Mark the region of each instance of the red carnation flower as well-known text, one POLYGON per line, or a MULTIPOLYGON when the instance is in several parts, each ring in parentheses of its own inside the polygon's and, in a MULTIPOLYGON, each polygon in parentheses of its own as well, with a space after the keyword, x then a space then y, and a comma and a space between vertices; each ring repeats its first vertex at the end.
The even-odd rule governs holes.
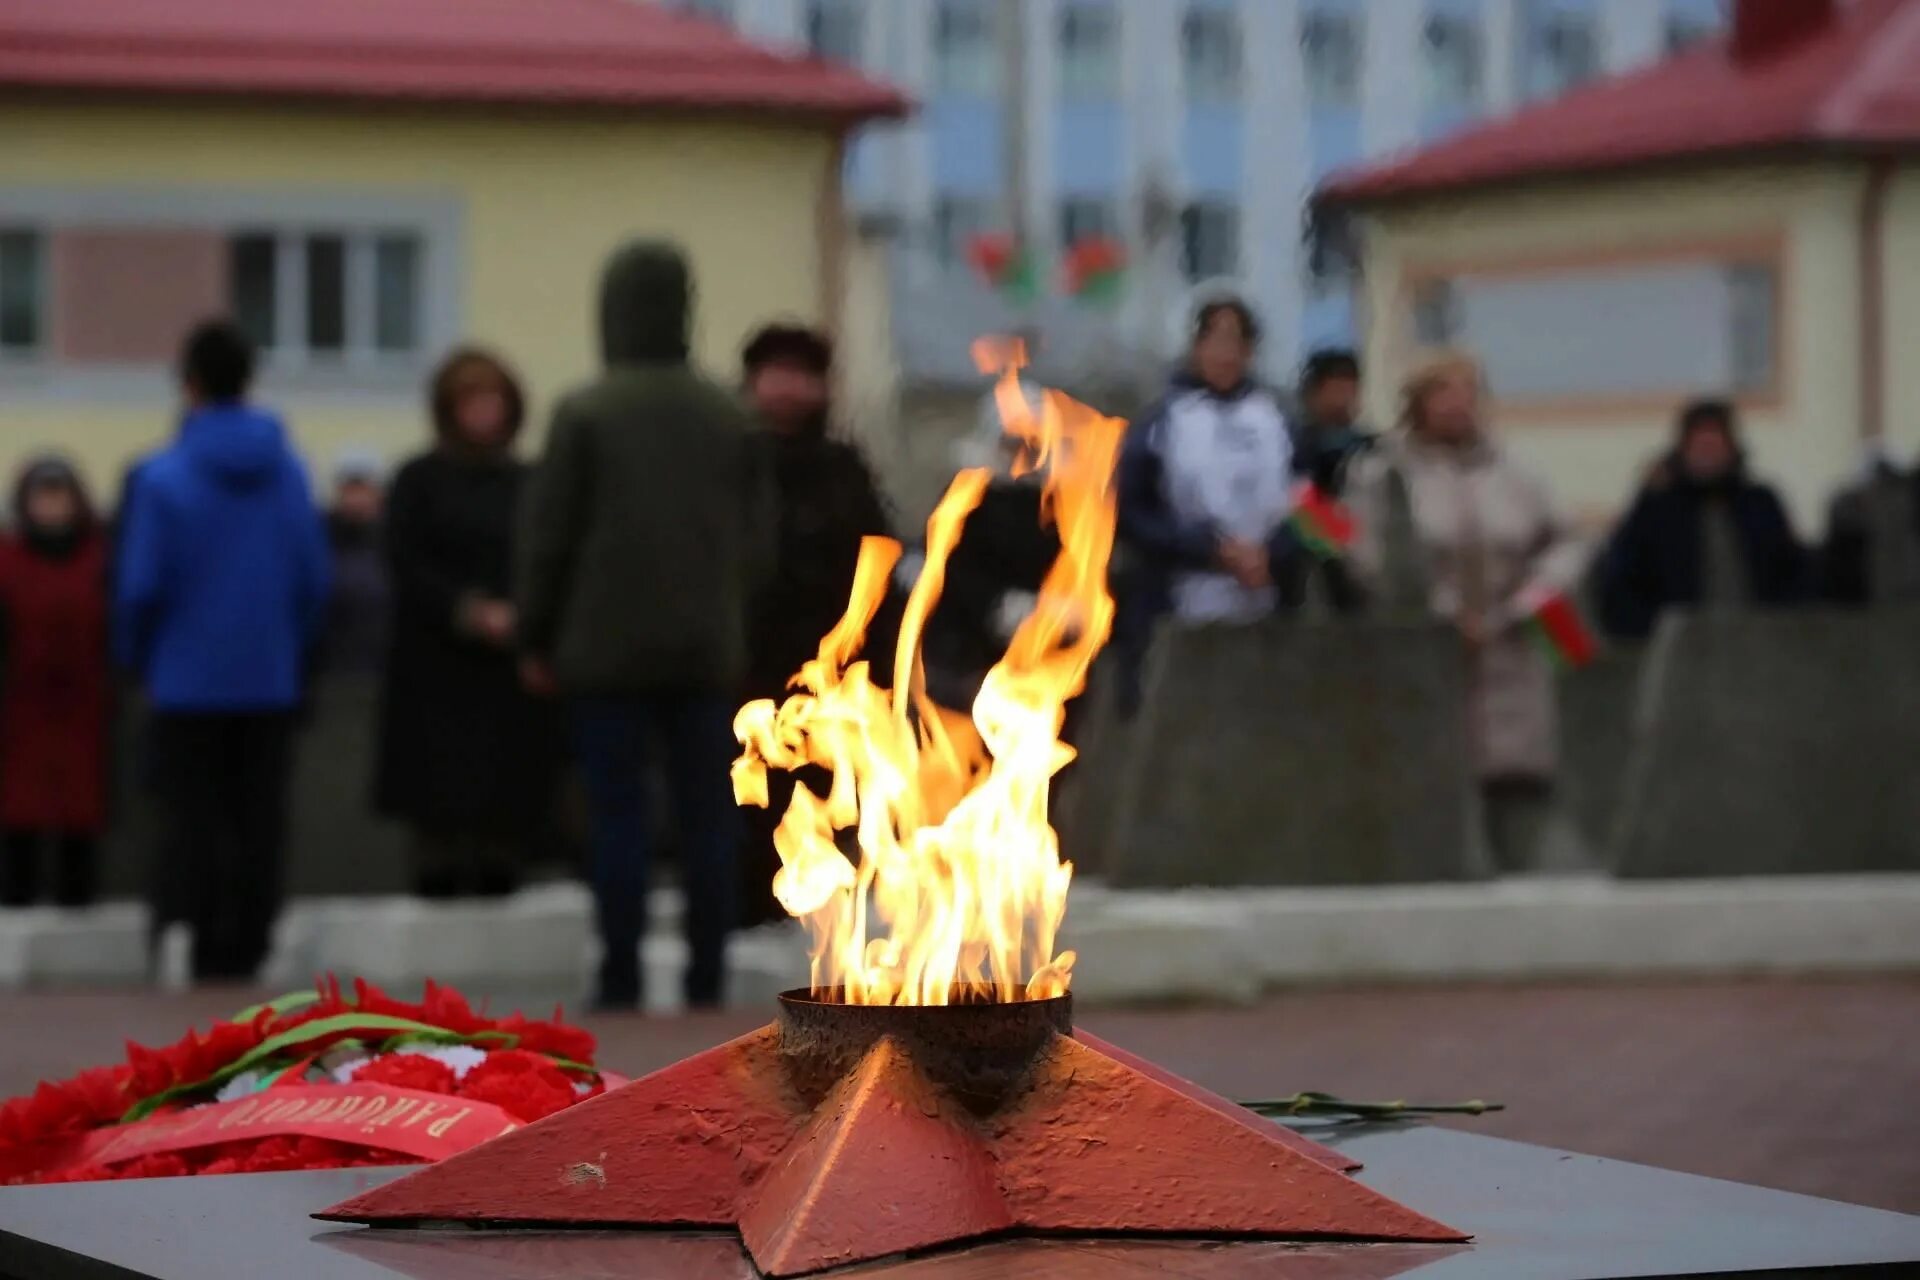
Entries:
POLYGON ((417 1053, 393 1053, 378 1057, 359 1068, 352 1078, 354 1084, 378 1084, 433 1093, 453 1094, 458 1082, 451 1068, 436 1059, 417 1053))
POLYGON ((569 1078, 544 1057, 522 1051, 502 1051, 489 1055, 487 1060, 471 1070, 460 1085, 459 1096, 495 1105, 523 1122, 530 1123, 567 1108, 577 1100, 577 1095, 569 1078))

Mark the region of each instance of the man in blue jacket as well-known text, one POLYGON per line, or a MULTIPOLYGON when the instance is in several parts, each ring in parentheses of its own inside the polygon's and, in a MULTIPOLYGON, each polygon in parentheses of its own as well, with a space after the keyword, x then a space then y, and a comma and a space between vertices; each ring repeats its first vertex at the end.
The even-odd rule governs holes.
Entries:
POLYGON ((191 926, 194 975, 200 979, 249 980, 265 957, 279 900, 294 725, 310 649, 326 612, 328 565, 323 531, 306 475, 277 416, 244 402, 255 364, 251 343, 231 324, 210 321, 189 335, 180 369, 187 410, 177 440, 145 461, 129 490, 114 586, 116 656, 144 687, 152 710, 151 772, 162 820, 154 883, 155 934, 178 922, 191 926))

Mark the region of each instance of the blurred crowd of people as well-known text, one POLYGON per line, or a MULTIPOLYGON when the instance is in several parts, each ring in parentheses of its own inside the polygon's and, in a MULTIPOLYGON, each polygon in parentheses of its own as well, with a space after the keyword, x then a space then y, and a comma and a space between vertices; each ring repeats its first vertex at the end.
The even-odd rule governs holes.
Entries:
POLYGON ((1122 466, 1119 518, 1128 561, 1120 568, 1122 704, 1139 699, 1138 654, 1155 617, 1193 624, 1248 622, 1274 613, 1440 620, 1458 632, 1468 665, 1468 747, 1481 785, 1485 842, 1498 868, 1514 872, 1539 866, 1559 758, 1554 661, 1528 625, 1553 602, 1581 601, 1605 634, 1625 644, 1646 640, 1667 610, 1779 609, 1823 602, 1857 607, 1877 598, 1920 600, 1920 475, 1876 460, 1867 479, 1836 497, 1823 545, 1802 542, 1777 492, 1748 469, 1736 407, 1726 400, 1700 399, 1680 408, 1672 445, 1648 470, 1619 521, 1596 549, 1563 518, 1542 481, 1514 459, 1492 428, 1484 369, 1470 352, 1436 351, 1417 361, 1401 386, 1398 420, 1381 433, 1360 424, 1360 363, 1348 350, 1319 351, 1303 367, 1290 429, 1276 397, 1251 377, 1260 326, 1245 304, 1227 297, 1198 309, 1190 354, 1162 402, 1131 429, 1122 466), (1307 491, 1351 512, 1354 541, 1339 554, 1318 553, 1292 517, 1307 491))
MULTIPOLYGON (((264 959, 278 907, 298 728, 317 672, 353 671, 382 681, 372 803, 411 831, 410 884, 424 898, 501 895, 516 888, 571 762, 583 785, 605 1008, 635 1008, 644 996, 638 953, 665 797, 686 892, 689 1004, 720 1000, 728 931, 785 915, 771 896, 773 832, 795 780, 776 781, 771 807, 740 812, 729 790, 733 714, 747 698, 778 697, 844 608, 863 537, 895 532, 879 483, 857 447, 833 435, 833 347, 818 331, 776 323, 755 334, 742 353, 742 390, 710 382, 688 361, 693 284, 677 249, 638 242, 610 262, 599 297, 604 373, 559 400, 538 462, 519 457, 527 396, 507 360, 478 348, 453 352, 430 380, 428 446, 390 475, 372 454, 340 458, 324 513, 280 418, 251 400, 254 348, 233 324, 210 321, 187 338, 178 370, 184 407, 174 440, 128 470, 109 531, 72 464, 49 454, 21 469, 0 564, 0 905, 91 902, 109 807, 112 708, 123 678, 148 709, 142 773, 160 818, 150 891, 157 937, 184 925, 198 978, 248 979, 264 959)), ((1786 608, 1821 599, 1858 605, 1880 590, 1920 597, 1920 479, 1884 465, 1838 500, 1822 547, 1802 544, 1777 494, 1747 469, 1736 408, 1712 399, 1690 404, 1615 530, 1591 557, 1540 481, 1511 457, 1491 427, 1483 370, 1467 352, 1437 352, 1406 379, 1393 428, 1373 432, 1360 419, 1362 367, 1350 351, 1322 351, 1307 360, 1289 409, 1253 376, 1261 326, 1250 306, 1229 296, 1198 308, 1189 352, 1161 400, 1130 426, 1121 465, 1112 657, 1123 712, 1138 704, 1140 658, 1158 625, 1246 625, 1278 615, 1441 620, 1458 632, 1470 675, 1469 747, 1483 786, 1488 844, 1503 869, 1533 866, 1557 767, 1554 672, 1525 626, 1543 601, 1583 592, 1608 634, 1641 640, 1666 609, 1786 608), (1352 516, 1351 544, 1330 549, 1304 537, 1295 515, 1307 490, 1352 516), (1896 497, 1905 523, 1879 517, 1896 497)), ((994 418, 968 443, 966 461, 995 472, 950 562, 945 593, 924 637, 928 685, 941 702, 964 707, 1027 609, 1057 551, 1035 475, 1016 475, 994 418)))

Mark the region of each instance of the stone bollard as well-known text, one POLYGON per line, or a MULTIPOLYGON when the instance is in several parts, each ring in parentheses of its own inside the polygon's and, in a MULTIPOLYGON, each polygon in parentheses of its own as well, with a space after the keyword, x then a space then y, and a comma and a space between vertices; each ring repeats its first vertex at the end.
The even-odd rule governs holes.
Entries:
POLYGON ((1257 626, 1162 630, 1149 659, 1145 700, 1116 802, 1106 860, 1112 882, 1119 886, 1364 884, 1469 879, 1485 874, 1472 829, 1476 791, 1464 739, 1466 683, 1458 639, 1450 630, 1433 624, 1306 625, 1281 621, 1257 626))

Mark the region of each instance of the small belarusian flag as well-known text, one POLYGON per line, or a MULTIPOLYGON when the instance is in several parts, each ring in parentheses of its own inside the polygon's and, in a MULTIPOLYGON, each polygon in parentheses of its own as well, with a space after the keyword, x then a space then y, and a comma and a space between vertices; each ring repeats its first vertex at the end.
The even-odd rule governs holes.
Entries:
POLYGON ((1290 521, 1297 537, 1314 555, 1323 560, 1337 559, 1344 555, 1352 544, 1355 534, 1355 524, 1350 512, 1342 505, 1309 481, 1296 491, 1290 521))
POLYGON ((1540 645, 1557 666, 1569 670, 1577 670, 1591 664, 1598 654, 1598 643, 1576 603, 1564 593, 1551 593, 1528 614, 1524 624, 1536 643, 1540 645))
POLYGON ((966 255, 969 263, 985 282, 1020 302, 1031 302, 1038 294, 1038 280, 1032 255, 1008 233, 988 233, 974 236, 967 244, 966 255))
POLYGON ((1113 237, 1093 236, 1076 241, 1065 253, 1063 263, 1063 283, 1066 294, 1083 302, 1105 306, 1118 302, 1123 294, 1126 260, 1125 247, 1113 237))

